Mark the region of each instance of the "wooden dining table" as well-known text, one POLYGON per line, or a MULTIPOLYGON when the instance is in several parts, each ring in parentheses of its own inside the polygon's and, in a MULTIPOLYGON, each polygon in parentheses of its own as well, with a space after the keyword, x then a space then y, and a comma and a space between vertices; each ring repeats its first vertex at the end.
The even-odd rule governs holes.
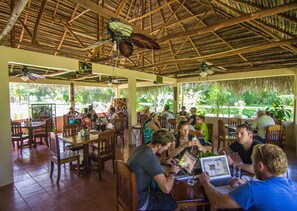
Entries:
POLYGON ((29 136, 29 142, 28 144, 30 148, 31 148, 33 141, 33 130, 38 128, 44 125, 45 125, 45 121, 35 121, 30 124, 26 124, 23 122, 21 123, 21 127, 24 128, 26 128, 28 130, 29 136))
POLYGON ((195 179, 195 182, 193 186, 188 185, 187 180, 175 180, 171 193, 178 206, 184 207, 187 206, 193 206, 197 207, 204 206, 204 210, 210 210, 210 205, 203 188, 198 179, 195 179))
POLYGON ((64 142, 69 143, 74 147, 78 147, 83 146, 83 160, 82 165, 83 163, 83 169, 82 173, 85 175, 88 175, 90 170, 89 151, 89 144, 98 140, 98 135, 100 132, 98 131, 96 132, 91 132, 89 135, 85 136, 85 137, 80 134, 80 131, 78 134, 69 136, 58 135, 58 139, 64 142))

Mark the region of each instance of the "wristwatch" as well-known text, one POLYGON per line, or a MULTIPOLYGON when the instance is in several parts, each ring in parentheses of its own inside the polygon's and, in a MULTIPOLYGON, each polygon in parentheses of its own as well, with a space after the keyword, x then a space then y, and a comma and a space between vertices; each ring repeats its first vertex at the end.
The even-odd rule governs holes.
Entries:
POLYGON ((174 176, 176 175, 176 172, 174 171, 170 171, 172 172, 168 173, 174 176))

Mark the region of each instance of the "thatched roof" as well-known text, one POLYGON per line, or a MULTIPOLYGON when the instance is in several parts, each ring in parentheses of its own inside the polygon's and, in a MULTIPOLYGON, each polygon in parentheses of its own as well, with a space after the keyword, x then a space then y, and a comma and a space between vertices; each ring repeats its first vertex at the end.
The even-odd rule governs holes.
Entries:
MULTIPOLYGON (((218 74, 263 70, 275 68, 297 67, 297 4, 296 0, 177 0, 128 0, 115 1, 107 0, 103 1, 95 0, 29 0, 16 22, 9 19, 17 1, 11 0, 0 0, 0 39, 2 45, 55 55, 68 57, 86 61, 91 61, 114 66, 117 54, 112 51, 112 44, 108 43, 92 50, 82 51, 83 48, 108 37, 106 33, 106 26, 111 17, 118 17, 122 22, 133 25, 133 31, 144 34, 151 37, 160 44, 161 50, 151 50, 134 47, 134 53, 128 58, 120 56, 117 66, 144 72, 152 73, 176 78, 197 76, 201 72, 200 65, 203 61, 218 74), (10 32, 6 34, 8 25, 13 26, 10 32)), ((79 76, 58 75, 56 79, 77 77, 79 76)), ((50 73, 57 73, 59 70, 54 70, 50 73)), ((52 70, 41 70, 47 73, 52 70)), ((82 81, 92 80, 83 78, 82 81)))

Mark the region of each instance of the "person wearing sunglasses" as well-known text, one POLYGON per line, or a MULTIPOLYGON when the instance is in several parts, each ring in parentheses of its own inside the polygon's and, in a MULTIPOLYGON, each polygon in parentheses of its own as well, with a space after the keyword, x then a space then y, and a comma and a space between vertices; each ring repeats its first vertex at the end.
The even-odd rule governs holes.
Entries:
POLYGON ((209 177, 206 172, 202 173, 199 177, 200 182, 204 189, 208 199, 213 207, 217 209, 230 209, 241 208, 244 210, 260 210, 258 211, 267 210, 271 211, 274 210, 288 210, 292 211, 297 210, 297 182, 290 180, 284 176, 288 167, 288 161, 285 152, 278 146, 270 144, 263 144, 261 145, 257 145, 253 148, 252 157, 252 164, 257 180, 245 182, 242 180, 237 179, 232 182, 241 183, 238 187, 227 194, 220 194, 216 191, 215 187, 210 184, 209 177))

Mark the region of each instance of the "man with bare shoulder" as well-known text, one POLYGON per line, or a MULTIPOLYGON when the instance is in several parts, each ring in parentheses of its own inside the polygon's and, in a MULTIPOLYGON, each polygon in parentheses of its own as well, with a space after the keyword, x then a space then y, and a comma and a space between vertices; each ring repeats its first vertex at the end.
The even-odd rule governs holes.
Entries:
POLYGON ((280 147, 270 144, 264 144, 260 145, 256 145, 253 150, 252 155, 252 164, 257 180, 248 182, 238 179, 235 182, 241 185, 227 194, 219 194, 214 187, 210 183, 208 174, 205 172, 200 175, 199 179, 212 206, 218 209, 242 208, 244 210, 256 210, 263 211, 261 210, 277 211, 281 210, 292 211, 297 210, 297 182, 287 179, 284 175, 288 167, 288 163, 286 155, 280 147))
POLYGON ((245 124, 241 124, 236 127, 236 133, 237 141, 231 144, 227 147, 223 149, 218 153, 223 154, 224 152, 227 156, 229 165, 231 166, 235 165, 243 170, 247 172, 254 173, 252 165, 251 154, 252 156, 253 147, 258 144, 263 144, 257 140, 253 140, 253 132, 252 128, 245 124), (240 157, 242 162, 235 162, 229 155, 233 153, 237 153, 240 157))
POLYGON ((176 174, 180 170, 178 166, 174 165, 175 163, 171 157, 168 161, 167 159, 167 164, 171 164, 170 174, 166 177, 164 173, 159 160, 155 153, 161 153, 169 148, 171 144, 175 141, 175 137, 171 133, 166 130, 161 129, 156 131, 152 135, 152 140, 146 145, 142 145, 136 148, 131 154, 128 159, 127 163, 130 168, 136 175, 137 184, 138 200, 138 210, 173 210, 177 207, 176 203, 172 197, 170 193, 174 183, 174 179, 176 174), (153 180, 156 182, 161 192, 153 190, 150 185, 151 185, 153 180))

